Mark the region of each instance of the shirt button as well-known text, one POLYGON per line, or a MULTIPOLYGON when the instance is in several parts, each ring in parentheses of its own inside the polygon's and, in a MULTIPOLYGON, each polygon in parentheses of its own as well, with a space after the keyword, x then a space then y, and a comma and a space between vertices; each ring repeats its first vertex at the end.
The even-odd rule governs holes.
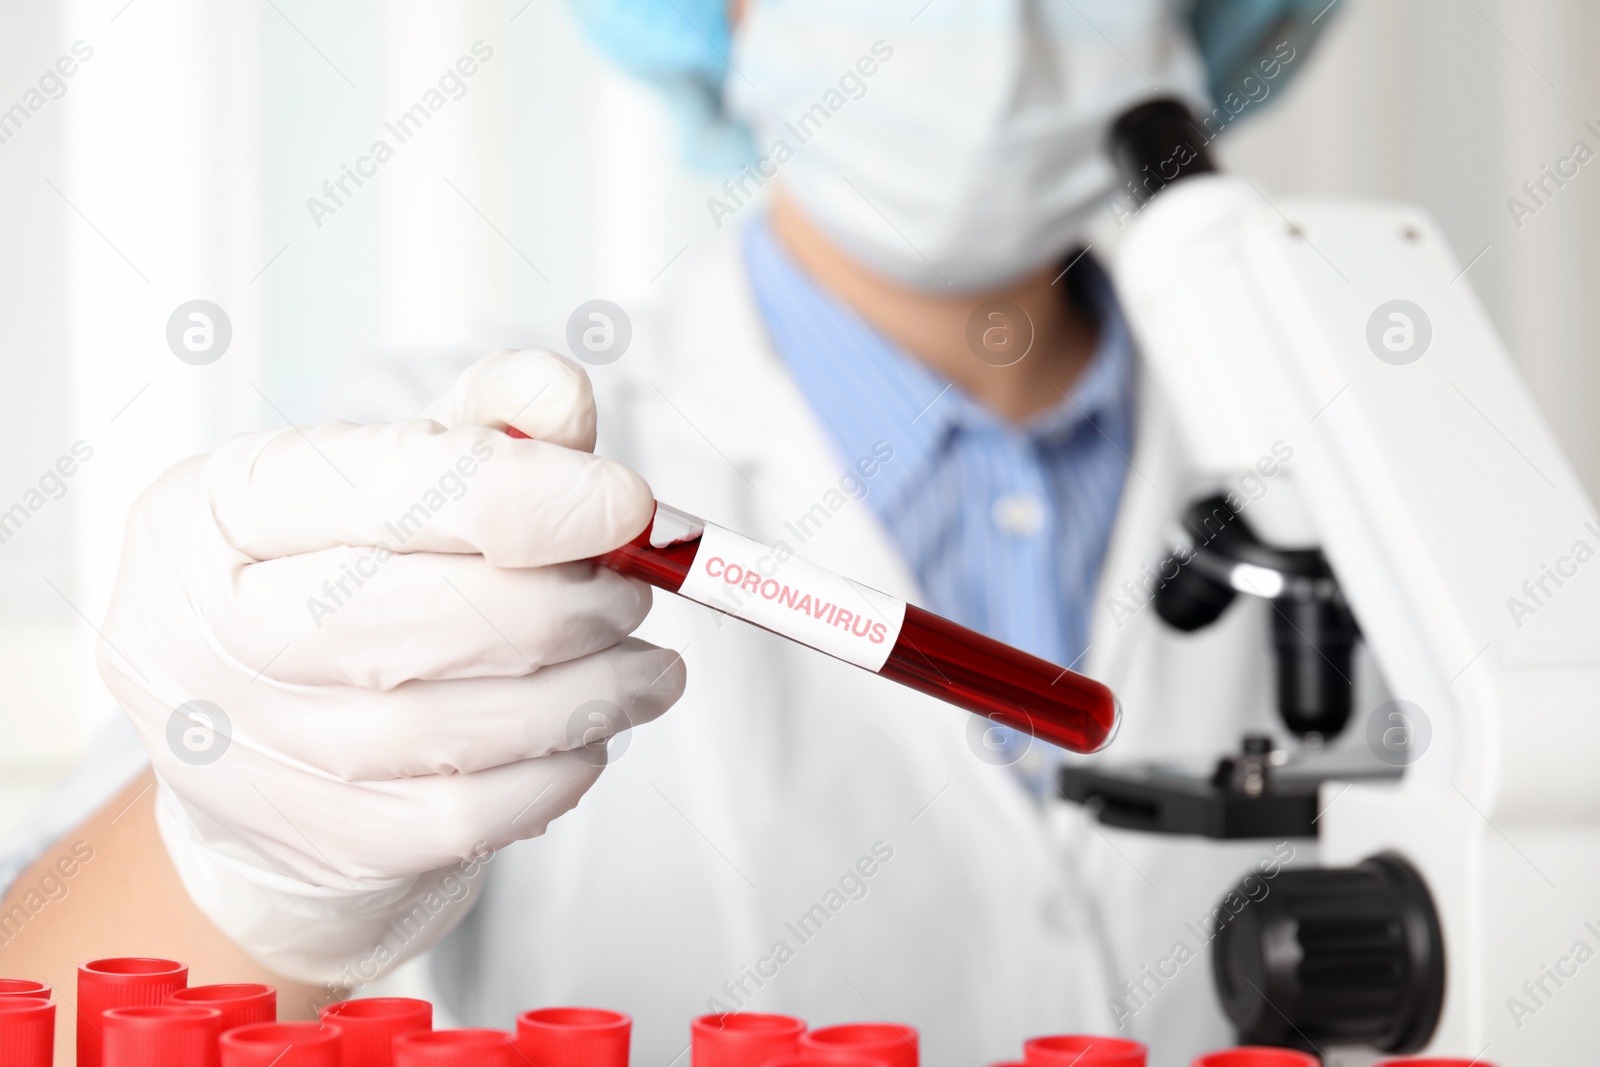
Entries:
POLYGON ((1004 495, 995 500, 992 510, 992 518, 996 526, 1007 533, 1021 537, 1034 537, 1043 530, 1046 519, 1045 503, 1036 495, 1024 491, 1004 495))

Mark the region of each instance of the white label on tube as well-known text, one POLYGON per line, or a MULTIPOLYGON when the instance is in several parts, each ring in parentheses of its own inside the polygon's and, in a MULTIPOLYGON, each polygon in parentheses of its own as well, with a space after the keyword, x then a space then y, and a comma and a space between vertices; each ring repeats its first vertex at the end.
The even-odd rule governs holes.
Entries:
POLYGON ((894 645, 904 620, 906 602, 854 582, 792 555, 780 562, 778 550, 707 522, 693 564, 679 591, 680 595, 750 622, 873 672, 880 671, 894 645))

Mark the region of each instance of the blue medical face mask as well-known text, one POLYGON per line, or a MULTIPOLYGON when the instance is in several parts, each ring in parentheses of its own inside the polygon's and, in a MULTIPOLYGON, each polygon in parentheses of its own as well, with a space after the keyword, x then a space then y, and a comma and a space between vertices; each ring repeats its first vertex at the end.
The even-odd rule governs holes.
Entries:
MULTIPOLYGON (((686 162, 695 170, 724 175, 758 159, 746 127, 727 114, 723 96, 732 45, 727 0, 570 0, 582 29, 600 52, 626 70, 651 83, 661 95, 677 125, 686 162)), ((1206 70, 1207 85, 1212 101, 1220 106, 1230 94, 1248 94, 1246 78, 1258 75, 1261 62, 1271 61, 1281 41, 1302 56, 1341 8, 1340 0, 1194 0, 1187 20, 1206 70)))
POLYGON ((755 0, 739 29, 733 60, 742 72, 727 81, 728 109, 750 123, 759 153, 757 172, 778 184, 807 220, 860 263, 911 288, 947 293, 989 291, 1054 264, 1100 217, 1119 178, 1104 146, 1115 117, 1153 96, 1177 96, 1199 111, 1207 106, 1202 65, 1183 21, 1188 0, 936 0, 911 20, 916 7, 901 0, 755 0))

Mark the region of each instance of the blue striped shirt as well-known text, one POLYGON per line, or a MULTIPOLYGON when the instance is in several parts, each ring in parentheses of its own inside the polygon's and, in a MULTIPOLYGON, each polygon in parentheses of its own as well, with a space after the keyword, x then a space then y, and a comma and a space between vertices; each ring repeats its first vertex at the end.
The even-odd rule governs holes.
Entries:
MULTIPOLYGON (((1093 599, 1128 468, 1133 434, 1134 372, 1131 340, 1107 279, 1088 256, 1072 268, 1100 330, 1097 346, 1084 371, 1055 406, 1021 426, 1003 420, 901 350, 815 282, 792 260, 763 220, 744 229, 745 267, 772 342, 843 457, 870 455, 879 440, 891 444, 895 457, 873 477, 866 500, 920 582, 929 610, 1063 666, 1077 664, 1087 650, 1093 599)), ((1020 762, 1017 738, 1000 734, 995 763, 1020 762)), ((1036 757, 1018 765, 1027 779, 1045 770, 1036 757)))

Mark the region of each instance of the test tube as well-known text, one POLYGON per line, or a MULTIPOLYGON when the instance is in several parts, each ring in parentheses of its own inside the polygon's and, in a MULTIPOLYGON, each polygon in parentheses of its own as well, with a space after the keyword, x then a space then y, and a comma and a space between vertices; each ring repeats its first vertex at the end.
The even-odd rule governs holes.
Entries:
POLYGON ((342 1031, 337 1025, 308 1022, 262 1022, 225 1029, 219 1042, 220 1067, 342 1067, 342 1031))
POLYGON ((1306 1053, 1285 1048, 1261 1046, 1240 1046, 1203 1055, 1193 1060, 1192 1067, 1320 1067, 1321 1062, 1318 1058, 1306 1053))
POLYGON ((917 1030, 907 1025, 888 1023, 852 1023, 821 1028, 802 1034, 798 1044, 799 1054, 818 1062, 834 1061, 851 1061, 864 1058, 878 1063, 880 1067, 919 1067, 919 1035, 917 1030))
POLYGON ((26 979, 0 978, 0 999, 13 997, 51 999, 52 993, 51 986, 47 983, 26 979))
POLYGON ((107 1067, 218 1067, 221 1013, 211 1008, 176 1005, 111 1008, 101 1015, 102 1043, 102 1063, 107 1067))
POLYGON ((517 1016, 515 1042, 520 1057, 536 1067, 628 1067, 632 1020, 628 1015, 604 1009, 577 1007, 550 1007, 525 1011, 517 1016))
POLYGON ((166 1003, 210 1008, 221 1013, 221 1029, 224 1033, 236 1027, 254 1024, 275 1022, 277 1017, 276 989, 272 986, 258 983, 225 983, 188 987, 174 991, 168 997, 166 1003))
POLYGON ((1145 1067, 1147 1060, 1147 1047, 1141 1043, 1129 1040, 1097 1035, 1074 1035, 1051 1035, 1030 1039, 1024 1042, 1024 1061, 1027 1067, 1145 1067))
POLYGON ((703 604, 1070 751, 1089 754, 1105 747, 1115 736, 1121 708, 1108 686, 972 631, 914 605, 869 588, 774 547, 750 539, 658 502, 652 523, 628 544, 597 558, 601 565, 703 604))
MULTIPOLYGON (((492 1029, 470 1028, 465 1029, 418 1031, 399 1036, 394 1043, 394 1067, 527 1067, 509 1033, 492 1029)), ((535 1067, 543 1067, 535 1061, 535 1067)))
POLYGON ((766 1067, 773 1059, 792 1056, 797 1050, 799 1038, 806 1031, 806 1023, 795 1017, 766 1013, 738 1012, 704 1015, 693 1020, 691 1026, 691 1067, 766 1067))
POLYGON ((882 1061, 868 1055, 833 1055, 821 1056, 813 1052, 800 1051, 790 1055, 781 1056, 765 1063, 763 1067, 883 1067, 882 1061))
POLYGON ((188 968, 184 963, 157 958, 135 957, 114 957, 85 962, 78 967, 76 1037, 77 1061, 79 1067, 101 1067, 103 1046, 102 1016, 108 1009, 162 1005, 171 993, 187 986, 188 968))
POLYGON ((323 1023, 337 1026, 342 1032, 342 1067, 393 1067, 393 1046, 399 1035, 432 1030, 432 1004, 426 1000, 400 997, 375 997, 336 1002, 322 1008, 319 1014, 323 1023))
POLYGON ((10 1067, 52 1067, 56 1005, 50 1000, 40 997, 8 997, 0 1000, 0 1063, 10 1067))

